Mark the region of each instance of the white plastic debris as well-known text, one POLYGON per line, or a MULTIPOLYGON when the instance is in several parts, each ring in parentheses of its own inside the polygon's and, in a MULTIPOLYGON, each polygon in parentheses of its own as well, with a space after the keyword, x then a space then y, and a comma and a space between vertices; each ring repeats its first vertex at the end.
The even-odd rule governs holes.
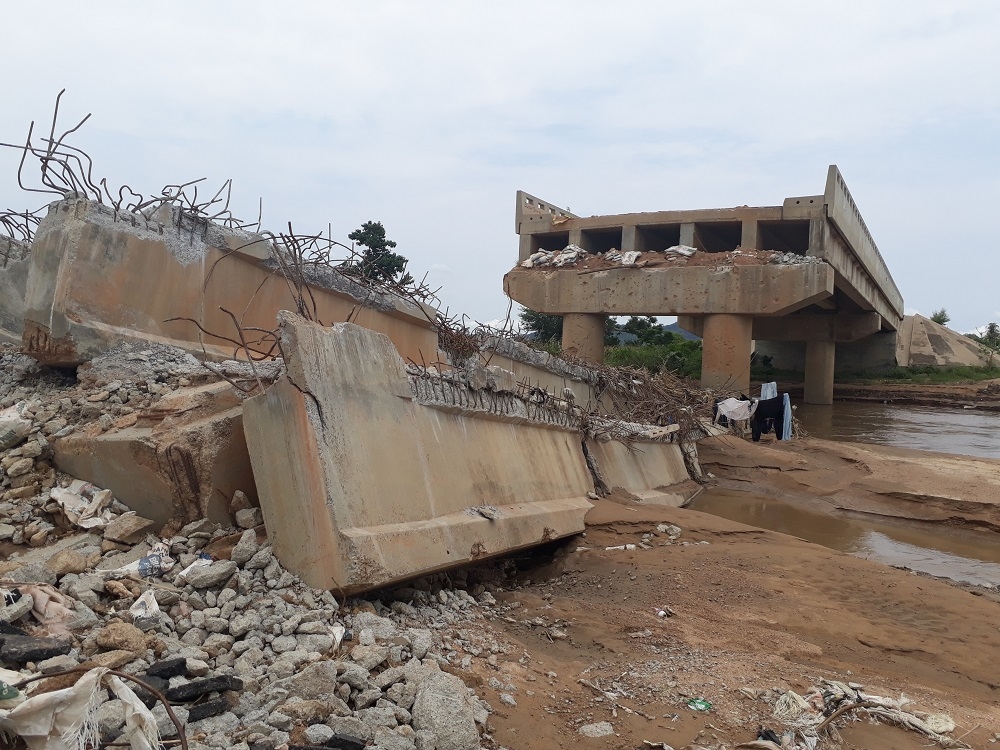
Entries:
POLYGON ((31 420, 23 416, 29 405, 25 400, 0 411, 0 450, 5 450, 13 447, 25 439, 32 429, 32 424, 31 420))
POLYGON ((161 612, 152 589, 149 589, 139 597, 129 610, 134 622, 150 623, 152 621, 158 621, 161 615, 161 612))
POLYGON ((689 257, 697 252, 696 248, 684 245, 676 245, 668 248, 664 251, 667 254, 677 254, 685 257, 689 257))
POLYGON ((75 479, 67 488, 55 487, 50 491, 50 498, 57 503, 69 522, 78 527, 88 529, 105 527, 116 517, 108 508, 114 498, 111 490, 103 490, 87 482, 75 479))
MULTIPOLYGON (((81 750, 98 745, 99 733, 97 714, 102 690, 101 683, 108 671, 106 668, 95 668, 85 673, 73 686, 31 697, 11 710, 0 710, 0 732, 22 737, 29 750, 81 750)), ((129 687, 115 676, 108 679, 108 685, 117 697, 125 703, 126 725, 122 736, 130 743, 132 750, 152 750, 159 746, 159 737, 155 718, 129 687)))
POLYGON ((626 266, 633 266, 636 262, 640 255, 639 251, 630 251, 622 253, 621 259, 621 265, 626 266))

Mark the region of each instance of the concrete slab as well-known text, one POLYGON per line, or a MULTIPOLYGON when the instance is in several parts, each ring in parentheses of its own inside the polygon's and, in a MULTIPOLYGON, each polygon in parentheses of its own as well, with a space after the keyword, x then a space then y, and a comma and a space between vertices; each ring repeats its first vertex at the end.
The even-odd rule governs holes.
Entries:
POLYGON ((285 311, 278 318, 289 375, 263 394, 244 402, 246 435, 269 538, 280 561, 312 586, 350 592, 368 589, 581 532, 593 482, 583 456, 579 431, 567 415, 541 415, 536 404, 513 404, 513 394, 479 393, 462 386, 457 394, 436 381, 424 383, 422 393, 437 394, 422 404, 408 377, 404 362, 387 337, 348 323, 323 328, 285 311))
POLYGON ((243 430, 242 404, 228 383, 212 383, 175 392, 161 399, 154 409, 143 412, 133 425, 119 419, 119 426, 102 433, 96 425, 86 432, 72 434, 55 442, 55 461, 60 470, 112 491, 116 498, 144 517, 178 528, 191 521, 206 517, 218 523, 233 524, 228 504, 236 490, 242 490, 253 503, 257 504, 257 492, 243 430))
POLYGON ((26 289, 30 264, 30 249, 26 244, 7 237, 0 237, 0 343, 20 344, 24 318, 26 289))
MULTIPOLYGON (((24 300, 23 342, 26 352, 45 364, 74 367, 123 340, 136 338, 180 347, 219 358, 233 357, 233 345, 202 333, 194 323, 170 318, 191 318, 208 331, 232 337, 237 333, 223 307, 241 318, 245 327, 272 328, 279 309, 296 309, 290 286, 276 270, 275 249, 266 238, 200 221, 178 211, 153 217, 117 211, 93 201, 77 199, 54 202, 35 234, 24 300)), ((426 310, 396 297, 377 293, 328 268, 308 273, 308 291, 318 319, 326 323, 348 319, 387 334, 403 355, 415 361, 438 361, 437 338, 426 310)))

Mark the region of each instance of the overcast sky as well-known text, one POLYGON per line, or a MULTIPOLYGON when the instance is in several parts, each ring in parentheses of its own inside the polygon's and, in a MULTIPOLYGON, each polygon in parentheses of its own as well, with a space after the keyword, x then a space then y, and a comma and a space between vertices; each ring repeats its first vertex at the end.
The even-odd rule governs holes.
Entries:
MULTIPOLYGON (((7 75, 0 115, 0 142, 22 139, 31 119, 47 123, 55 95, 64 86, 64 122, 94 113, 74 142, 90 151, 99 175, 155 193, 167 184, 205 176, 215 186, 232 176, 236 213, 254 218, 262 196, 265 227, 317 231, 330 224, 342 238, 366 220, 381 220, 418 277, 427 270, 449 308, 486 321, 506 313, 501 278, 518 257, 513 225, 515 191, 521 188, 581 215, 741 205, 778 205, 787 196, 823 193, 827 164, 838 163, 903 295, 908 312, 948 308, 952 328, 964 331, 1000 317, 1000 256, 995 229, 1000 195, 1000 3, 990 0, 839 2, 424 2, 174 2, 154 4, 103 1, 71 4, 4 3, 0 57, 7 75)), ((14 155, 0 148, 0 208, 35 208, 47 199, 18 190, 14 155)))

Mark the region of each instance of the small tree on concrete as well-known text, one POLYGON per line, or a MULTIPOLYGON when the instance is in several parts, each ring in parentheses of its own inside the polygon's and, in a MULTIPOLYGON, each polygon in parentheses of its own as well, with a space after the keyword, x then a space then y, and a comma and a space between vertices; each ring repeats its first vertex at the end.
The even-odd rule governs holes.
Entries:
POLYGON ((934 322, 941 325, 945 325, 951 320, 945 308, 934 311, 929 318, 934 322))
POLYGON ((360 228, 350 233, 347 237, 364 248, 358 261, 345 264, 342 270, 351 275, 360 276, 373 281, 395 282, 405 286, 413 282, 412 276, 405 271, 408 260, 403 256, 392 251, 398 244, 386 238, 386 231, 381 222, 367 221, 360 228))

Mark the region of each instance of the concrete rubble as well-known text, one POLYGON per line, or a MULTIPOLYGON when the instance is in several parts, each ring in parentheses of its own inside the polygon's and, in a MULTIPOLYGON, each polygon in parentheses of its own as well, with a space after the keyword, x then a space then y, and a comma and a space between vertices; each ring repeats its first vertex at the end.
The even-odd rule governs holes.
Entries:
MULTIPOLYGON (((68 478, 54 468, 50 436, 67 428, 81 429, 81 407, 94 391, 41 369, 19 354, 4 353, 0 373, 0 404, 30 399, 33 430, 25 442, 5 451, 0 530, 5 560, 0 565, 0 585, 6 593, 42 585, 63 599, 75 618, 50 638, 55 622, 35 616, 30 595, 0 609, 0 666, 26 677, 85 665, 118 668, 165 692, 185 724, 190 747, 268 750, 291 741, 321 743, 337 737, 387 748, 476 749, 492 709, 452 673, 475 654, 486 659, 511 648, 494 640, 486 623, 495 601, 487 589, 453 573, 447 588, 439 578, 422 579, 370 601, 338 602, 331 592, 310 588, 279 564, 261 527, 243 529, 201 518, 162 539, 176 565, 161 575, 148 578, 117 571, 147 555, 160 538, 145 532, 128 541, 110 526, 85 532, 65 526, 46 497, 68 478), (145 592, 153 592, 157 606, 152 615, 134 620, 128 609, 145 592), (217 559, 181 575, 204 552, 217 559), (8 471, 25 460, 31 464, 27 471, 8 471)), ((171 398, 182 386, 177 375, 166 377, 156 395, 133 381, 120 387, 129 398, 105 407, 114 414, 171 398)), ((110 741, 121 733, 125 707, 106 693, 97 713, 103 740, 110 741)), ((147 695, 165 739, 174 731, 163 710, 147 695)), ((115 499, 110 506, 119 519, 136 515, 115 499)), ((163 365, 151 356, 151 369, 163 365)))
MULTIPOLYGON (((328 747, 478 749, 492 710, 459 676, 477 660, 494 669, 497 655, 513 651, 488 624, 501 615, 490 589, 462 570, 426 577, 372 599, 344 601, 286 568, 276 555, 278 506, 259 508, 253 472, 237 487, 207 483, 223 501, 216 514, 201 494, 176 492, 170 466, 152 461, 169 436, 201 448, 190 452, 198 473, 219 465, 230 480, 240 476, 219 459, 219 424, 228 423, 249 404, 227 383, 179 349, 140 341, 118 345, 79 369, 77 377, 44 367, 8 346, 0 355, 0 410, 14 405, 30 424, 29 432, 0 454, 0 588, 9 595, 0 611, 0 664, 7 677, 53 674, 26 695, 63 685, 62 671, 79 667, 119 668, 165 693, 183 724, 190 747, 271 750, 283 745, 326 743, 328 747), (189 436, 199 425, 213 427, 199 443, 189 436)), ((452 373, 427 372, 398 362, 398 400, 443 419, 474 419, 502 430, 532 428, 540 435, 572 434, 578 452, 580 427, 571 407, 518 399, 511 372, 473 364, 452 373)), ((96 718, 105 741, 121 736, 126 714, 121 700, 104 690, 96 718)), ((553 518, 537 536, 543 540, 579 530, 594 484, 579 452, 579 520, 560 533, 553 518)), ((500 504, 461 510, 465 524, 494 526, 508 521, 512 506, 500 504)), ((162 738, 176 731, 154 696, 139 691, 156 718, 162 738)), ((274 385, 266 393, 280 393, 283 367, 261 368, 274 385)), ((516 697, 505 684, 492 700, 515 707, 516 697)), ((246 376, 245 365, 218 365, 233 377, 246 376)), ((372 348, 371 331, 347 325, 372 348)), ((313 335, 314 325, 298 321, 298 336, 313 335)), ((302 361, 292 356, 292 377, 303 377, 302 361)), ((581 368, 564 363, 565 375, 586 376, 581 368)), ((566 623, 556 623, 553 637, 565 637, 566 623)), ((399 358, 386 338, 385 354, 399 358)), ((481 558, 472 545, 467 560, 481 558)), ((309 346, 310 357, 323 347, 309 346)))

